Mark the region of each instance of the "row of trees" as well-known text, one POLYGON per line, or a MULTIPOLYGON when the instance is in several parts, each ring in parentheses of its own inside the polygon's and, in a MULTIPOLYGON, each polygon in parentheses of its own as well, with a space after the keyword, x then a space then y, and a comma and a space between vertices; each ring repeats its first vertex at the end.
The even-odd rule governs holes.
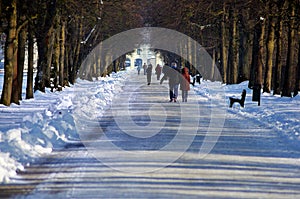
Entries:
MULTIPOLYGON (((97 44, 116 34, 129 29, 147 26, 168 28, 176 30, 189 36, 201 44, 210 54, 222 75, 223 83, 234 84, 248 79, 250 88, 256 85, 262 86, 264 92, 272 92, 286 96, 296 95, 299 90, 300 57, 299 14, 299 0, 226 0, 214 2, 206 0, 125 0, 112 0, 108 1, 102 0, 81 1, 75 0, 2 0, 0 6, 0 32, 5 32, 6 36, 5 51, 5 66, 4 83, 1 98, 1 104, 19 103, 21 99, 24 62, 28 61, 28 72, 26 98, 31 98, 36 90, 44 91, 48 87, 60 90, 69 83, 73 84, 78 74, 79 68, 83 60, 97 44), (33 82, 33 46, 36 42, 38 49, 38 56, 37 73, 33 82), (25 50, 28 50, 28 60, 24 60, 25 50)), ((113 70, 118 70, 119 66, 124 60, 124 56, 112 60, 113 64, 108 67, 106 72, 98 69, 96 64, 79 76, 88 79, 109 73, 113 70)), ((214 76, 215 70, 210 70, 205 77, 209 78, 214 76)), ((201 60, 201 58, 193 55, 193 59, 201 60)))
MULTIPOLYGON (((188 35, 197 41, 210 53, 222 74, 223 82, 229 84, 235 84, 249 79, 249 88, 256 86, 262 87, 264 92, 276 94, 289 97, 297 95, 300 88, 299 84, 300 78, 300 53, 299 49, 300 41, 299 17, 300 9, 300 0, 232 0, 214 1, 200 0, 190 1, 186 0, 162 1, 151 1, 148 13, 152 13, 152 17, 148 17, 146 23, 152 26, 165 27, 177 30, 188 35)), ((213 77, 213 74, 209 74, 205 77, 213 77)), ((214 73, 214 70, 205 72, 214 73)))
MULTIPOLYGON (((104 40, 115 34, 132 28, 141 26, 141 18, 135 11, 135 5, 130 0, 125 2, 114 0, 105 2, 97 0, 83 1, 73 0, 2 0, 0 4, 0 32, 5 33, 6 37, 4 52, 5 56, 4 71, 4 81, 1 98, 1 103, 5 105, 9 105, 13 103, 19 104, 22 97, 22 91, 24 63, 28 62, 28 70, 26 94, 26 98, 32 98, 36 90, 44 92, 46 88, 60 90, 64 87, 74 83, 80 66, 85 57, 99 42, 104 40), (33 59, 35 42, 37 44, 38 58, 36 76, 34 77, 33 59), (28 60, 25 60, 25 51, 28 51, 28 60)), ((96 70, 85 77, 90 79, 94 76, 100 76, 96 70)), ((120 59, 125 59, 123 57, 114 62, 114 70, 118 70, 120 59)), ((113 69, 111 66, 103 75, 110 73, 113 69)))

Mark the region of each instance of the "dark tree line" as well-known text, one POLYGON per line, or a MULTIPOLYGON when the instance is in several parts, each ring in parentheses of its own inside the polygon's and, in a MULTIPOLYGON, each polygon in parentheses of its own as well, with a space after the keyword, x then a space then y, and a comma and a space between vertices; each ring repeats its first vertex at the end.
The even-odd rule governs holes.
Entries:
MULTIPOLYGON (((129 0, 125 1, 119 0, 92 0, 88 1, 66 0, 2 0, 0 6, 0 32, 6 34, 5 51, 5 64, 4 81, 1 98, 1 103, 7 105, 14 103, 18 104, 21 99, 24 63, 28 63, 26 98, 32 98, 37 90, 44 92, 47 87, 53 90, 61 90, 66 86, 75 82, 76 77, 88 79, 97 78, 118 70, 125 58, 124 56, 115 59, 104 57, 96 61, 83 72, 79 70, 83 60, 97 44, 116 34, 129 29, 147 26, 168 28, 184 33, 201 44, 210 54, 222 75, 223 83, 233 84, 248 80, 250 88, 259 84, 265 92, 286 96, 297 95, 300 87, 299 47, 300 43, 299 28, 299 0, 243 0, 239 1, 233 0, 214 1, 202 0, 129 0), (38 50, 38 61, 36 74, 33 68, 33 46, 36 42, 38 50), (99 63, 111 64, 103 72, 99 63), (28 51, 28 60, 25 60, 25 51, 28 51)), ((204 71, 208 79, 213 77, 215 72, 213 69, 204 71)), ((195 60, 202 60, 196 55, 189 55, 195 60)))
MULTIPOLYGON (((276 94, 289 97, 297 95, 300 89, 299 84, 300 79, 299 70, 299 45, 300 37, 299 22, 300 4, 299 0, 259 0, 241 1, 229 0, 217 1, 197 0, 193 1, 183 0, 165 1, 151 1, 150 11, 153 15, 147 18, 147 24, 151 24, 151 26, 166 27, 183 32, 197 41, 210 53, 222 74, 224 83, 231 84, 235 84, 249 79, 249 88, 258 85, 262 87, 264 92, 276 94)), ((214 75, 210 74, 205 77, 211 77, 214 75)), ((213 73, 214 70, 206 72, 213 73)))
MULTIPOLYGON (((89 52, 100 42, 115 34, 134 27, 141 26, 139 14, 130 10, 137 10, 133 0, 124 2, 119 0, 106 1, 92 0, 87 1, 67 0, 2 0, 0 4, 1 17, 0 20, 0 32, 5 33, 6 37, 5 48, 4 81, 1 98, 1 103, 5 105, 9 105, 13 103, 19 104, 22 97, 22 87, 24 64, 27 61, 28 65, 28 74, 26 92, 26 98, 32 98, 37 90, 44 92, 46 88, 51 88, 52 91, 56 90, 60 90, 64 87, 74 83, 77 76, 82 61, 89 52), (38 58, 36 75, 34 76, 33 60, 34 48, 35 43, 37 44, 38 58), (28 60, 25 59, 25 51, 28 51, 28 60)), ((114 67, 109 67, 107 71, 100 71, 95 68, 88 74, 82 74, 82 77, 89 79, 110 73, 113 70, 119 70, 122 58, 117 59, 114 63, 114 67)))

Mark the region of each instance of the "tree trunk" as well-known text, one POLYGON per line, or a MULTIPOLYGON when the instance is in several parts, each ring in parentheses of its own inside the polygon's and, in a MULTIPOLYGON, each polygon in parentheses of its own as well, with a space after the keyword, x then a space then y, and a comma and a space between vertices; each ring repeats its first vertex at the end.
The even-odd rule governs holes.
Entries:
POLYGON ((264 46, 265 28, 265 19, 264 19, 262 20, 261 21, 261 25, 260 23, 261 29, 261 33, 259 39, 259 46, 258 59, 257 74, 255 82, 255 84, 262 86, 263 78, 263 68, 264 64, 263 62, 264 50, 264 46))
POLYGON ((212 62, 210 76, 210 80, 213 81, 214 81, 215 70, 216 62, 216 52, 215 48, 213 48, 212 57, 212 62))
POLYGON ((59 70, 60 54, 60 28, 58 22, 59 20, 56 21, 55 30, 56 31, 55 36, 53 50, 53 58, 51 70, 51 89, 53 92, 53 90, 58 88, 58 74, 59 70))
POLYGON ((19 15, 17 21, 18 19, 19 32, 17 32, 18 36, 18 58, 17 56, 18 64, 18 71, 17 76, 18 86, 19 87, 15 88, 15 93, 13 90, 13 95, 17 95, 16 96, 11 98, 18 98, 18 100, 22 100, 23 79, 24 73, 25 53, 26 42, 27 40, 28 22, 26 19, 25 11, 27 10, 26 4, 20 4, 20 6, 18 6, 18 11, 17 9, 18 15, 19 15))
POLYGON ((96 73, 97 81, 101 76, 101 61, 100 56, 97 56, 96 65, 96 73))
MULTIPOLYGON (((73 48, 71 48, 72 43, 73 43, 72 41, 74 40, 74 36, 69 35, 66 37, 70 39, 67 39, 66 48, 66 63, 68 74, 68 83, 69 81, 72 85, 74 82, 72 80, 72 73, 74 66, 74 52, 73 48)), ((70 32, 72 28, 73 27, 69 27, 68 32, 70 32)), ((70 26, 72 26, 71 24, 70 26)))
POLYGON ((54 53, 54 46, 56 35, 56 31, 53 26, 52 26, 47 34, 45 42, 45 50, 46 54, 43 66, 43 80, 42 80, 45 86, 46 87, 50 88, 51 86, 51 80, 50 80, 52 60, 54 53))
POLYGON ((36 29, 38 30, 36 36, 37 37, 38 53, 39 57, 38 58, 38 68, 37 75, 35 79, 35 83, 34 90, 39 90, 43 92, 45 92, 45 87, 50 87, 50 70, 52 59, 53 46, 54 38, 54 32, 53 27, 56 17, 57 17, 56 0, 51 0, 53 1, 47 1, 43 2, 43 6, 47 9, 45 14, 39 18, 38 17, 37 25, 36 29))
POLYGON ((276 23, 274 18, 273 17, 269 17, 268 30, 267 41, 267 45, 266 61, 265 76, 264 81, 263 92, 270 93, 271 91, 273 64, 273 58, 275 43, 275 25, 276 23))
MULTIPOLYGON (((69 52, 67 37, 67 33, 66 35, 65 44, 65 48, 64 55, 65 53, 64 66, 64 86, 69 86, 69 67, 70 69, 69 64, 69 53, 67 52, 69 52)), ((67 26, 65 23, 66 27, 65 27, 66 29, 66 33, 67 31, 67 26)))
MULTIPOLYGON (((296 80, 296 84, 294 92, 294 96, 298 95, 298 93, 300 90, 300 38, 298 35, 298 57, 297 70, 296 74, 297 74, 296 80)), ((299 28, 298 26, 298 31, 300 31, 299 28)), ((298 32, 298 34, 299 36, 300 34, 299 34, 300 32, 298 32)))
POLYGON ((29 26, 28 31, 28 67, 27 80, 26 95, 26 99, 34 98, 33 97, 33 68, 34 50, 34 46, 33 31, 31 26, 29 26))
POLYGON ((279 95, 281 94, 282 84, 282 37, 283 25, 283 21, 281 15, 279 15, 276 27, 276 32, 275 30, 276 38, 276 57, 275 61, 274 80, 274 90, 273 94, 276 95, 276 94, 279 95))
POLYGON ((246 22, 249 20, 250 11, 249 7, 246 13, 245 11, 245 16, 241 16, 239 25, 239 70, 238 83, 248 80, 249 80, 250 76, 251 60, 251 52, 252 42, 250 36, 251 38, 251 31, 250 31, 246 28, 247 26, 246 22))
POLYGON ((282 96, 291 97, 292 97, 292 92, 296 91, 295 90, 296 82, 296 66, 297 66, 294 61, 295 61, 295 34, 295 8, 294 1, 290 2, 289 3, 289 8, 291 16, 290 15, 291 18, 289 23, 288 40, 288 46, 287 59, 285 71, 285 75, 284 84, 282 92, 282 96))
POLYGON ((264 22, 262 21, 258 21, 255 26, 254 29, 253 41, 252 56, 251 69, 250 78, 248 86, 249 88, 253 88, 254 85, 257 84, 261 85, 262 79, 262 70, 263 64, 262 60, 263 52, 263 48, 264 28, 264 22))
MULTIPOLYGON (((20 90, 19 79, 19 75, 22 71, 21 72, 19 67, 18 60, 18 56, 19 58, 18 50, 17 50, 16 49, 13 60, 14 59, 15 59, 13 68, 13 80, 11 98, 11 103, 20 104, 19 99, 19 95, 21 88, 20 90)), ((19 42, 17 39, 17 47, 19 42)), ((18 38, 18 35, 17 36, 18 38)), ((18 49, 18 46, 17 48, 18 49)))
POLYGON ((221 48, 222 53, 222 57, 223 81, 225 83, 227 83, 227 68, 228 52, 227 54, 228 46, 228 41, 226 27, 227 18, 229 17, 227 15, 226 4, 224 0, 223 7, 223 17, 221 25, 221 29, 222 35, 221 33, 222 43, 221 48))
POLYGON ((202 75, 204 75, 204 71, 199 62, 200 58, 198 56, 197 50, 197 46, 196 42, 191 42, 191 50, 193 63, 195 64, 194 66, 196 70, 195 69, 195 74, 193 75, 195 75, 199 73, 202 75))
MULTIPOLYGON (((17 73, 18 88, 16 88, 16 93, 13 92, 13 94, 17 95, 15 98, 21 100, 22 100, 23 78, 24 67, 25 57, 25 48, 27 36, 27 28, 21 28, 23 29, 19 32, 18 39, 18 75, 17 73)), ((25 16, 23 16, 19 19, 21 19, 21 23, 24 23, 25 19, 25 16)), ((15 97, 11 97, 13 98, 15 97)))
POLYGON ((45 85, 44 85, 42 80, 43 72, 42 70, 43 68, 42 64, 43 65, 45 54, 43 45, 41 36, 39 34, 37 37, 37 42, 38 58, 37 69, 37 73, 35 79, 34 91, 40 90, 39 91, 45 92, 45 85))
POLYGON ((238 21, 237 12, 234 4, 231 7, 230 15, 232 19, 230 31, 229 51, 228 60, 228 68, 227 72, 228 74, 227 83, 232 84, 236 84, 238 80, 238 45, 238 40, 237 25, 238 21))
POLYGON ((190 68, 189 67, 190 71, 190 72, 193 76, 195 74, 195 70, 194 72, 195 67, 194 66, 192 70, 191 65, 193 63, 192 44, 191 38, 189 36, 187 43, 187 60, 189 64, 190 68))
POLYGON ((78 32, 76 40, 75 51, 73 60, 73 64, 71 74, 71 79, 70 81, 72 84, 76 82, 75 81, 77 75, 77 71, 80 66, 78 65, 80 64, 79 61, 80 51, 81 45, 81 41, 83 33, 82 33, 83 31, 82 20, 79 20, 78 23, 78 28, 77 30, 78 32))
POLYGON ((64 67, 65 51, 65 22, 61 20, 61 24, 60 39, 60 47, 59 64, 59 87, 63 87, 65 86, 64 81, 65 77, 64 76, 64 67))
POLYGON ((7 7, 8 30, 7 35, 5 46, 5 57, 4 70, 5 68, 4 77, 3 88, 1 98, 1 103, 7 106, 11 105, 12 90, 14 74, 14 66, 18 65, 17 64, 17 58, 16 60, 17 51, 17 42, 18 44, 17 37, 17 0, 11 0, 9 5, 7 7))
POLYGON ((12 95, 11 101, 16 104, 20 104, 20 100, 22 99, 22 94, 23 74, 24 69, 25 51, 25 47, 27 34, 26 33, 26 29, 23 27, 25 23, 26 17, 23 13, 24 8, 25 9, 23 4, 19 4, 17 10, 17 27, 19 27, 16 32, 18 39, 17 46, 18 44, 18 49, 16 55, 16 62, 14 66, 13 80, 12 95))

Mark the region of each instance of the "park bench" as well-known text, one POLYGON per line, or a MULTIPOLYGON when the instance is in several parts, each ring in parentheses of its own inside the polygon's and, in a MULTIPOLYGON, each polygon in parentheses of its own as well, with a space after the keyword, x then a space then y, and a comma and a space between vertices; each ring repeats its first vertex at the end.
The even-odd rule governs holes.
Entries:
POLYGON ((240 106, 244 107, 244 104, 246 96, 246 91, 244 88, 241 95, 241 98, 240 99, 238 98, 229 97, 230 103, 230 107, 232 107, 235 102, 239 103, 240 105, 240 106))

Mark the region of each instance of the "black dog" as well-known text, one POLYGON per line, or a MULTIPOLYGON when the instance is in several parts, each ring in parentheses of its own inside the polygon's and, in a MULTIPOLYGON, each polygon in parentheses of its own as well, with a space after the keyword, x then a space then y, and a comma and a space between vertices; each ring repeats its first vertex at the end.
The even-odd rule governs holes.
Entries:
POLYGON ((232 107, 235 102, 239 103, 243 108, 244 106, 244 104, 246 95, 246 91, 244 88, 241 95, 241 99, 233 98, 234 97, 229 97, 230 103, 230 107, 232 107))

